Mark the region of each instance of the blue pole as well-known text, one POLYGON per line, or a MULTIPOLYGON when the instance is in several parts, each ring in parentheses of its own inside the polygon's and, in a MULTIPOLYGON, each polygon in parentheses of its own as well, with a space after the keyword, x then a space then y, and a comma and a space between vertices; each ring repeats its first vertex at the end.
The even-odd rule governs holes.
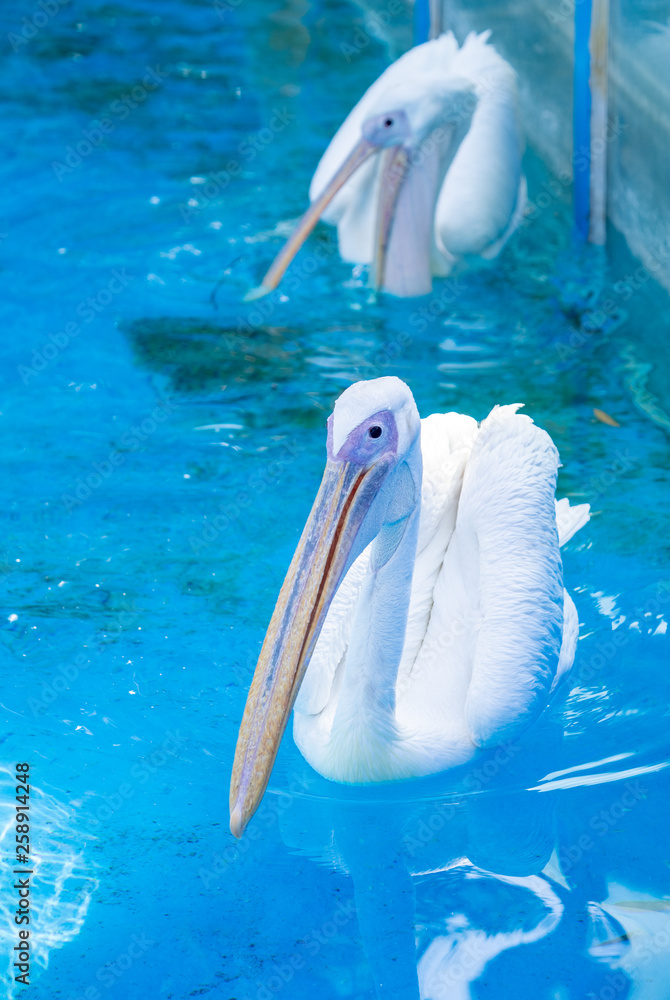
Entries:
POLYGON ((590 210, 590 161, 591 139, 591 98, 590 83, 591 63, 589 46, 592 16, 592 0, 576 0, 575 13, 574 85, 573 104, 573 195, 576 230, 585 241, 589 236, 590 210))
POLYGON ((414 45, 421 44, 429 39, 430 29, 430 9, 429 0, 415 0, 414 15, 414 45))

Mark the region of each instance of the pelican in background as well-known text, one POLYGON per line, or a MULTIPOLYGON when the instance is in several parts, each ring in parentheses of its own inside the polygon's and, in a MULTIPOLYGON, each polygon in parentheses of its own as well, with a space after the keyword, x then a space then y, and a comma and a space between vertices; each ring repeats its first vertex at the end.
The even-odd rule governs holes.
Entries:
POLYGON ((373 286, 404 298, 430 293, 433 275, 447 276, 457 259, 470 254, 491 260, 498 254, 523 217, 527 189, 522 170, 523 142, 515 71, 487 41, 490 33, 470 34, 460 49, 452 32, 413 48, 388 67, 358 102, 335 135, 319 163, 309 188, 310 206, 258 287, 246 295, 249 300, 274 290, 295 255, 320 218, 337 226, 340 254, 344 261, 371 265, 373 286))
POLYGON ((559 455, 549 436, 513 405, 497 406, 481 424, 461 413, 435 414, 421 421, 410 388, 395 376, 352 384, 339 398, 327 424, 327 462, 321 486, 281 590, 256 667, 238 737, 231 784, 231 831, 239 838, 263 796, 294 701, 294 738, 305 759, 323 776, 341 782, 377 782, 428 775, 467 762, 478 750, 513 738, 536 718, 574 659, 578 628, 576 607, 564 587, 559 548, 589 519, 589 506, 554 501, 559 455))

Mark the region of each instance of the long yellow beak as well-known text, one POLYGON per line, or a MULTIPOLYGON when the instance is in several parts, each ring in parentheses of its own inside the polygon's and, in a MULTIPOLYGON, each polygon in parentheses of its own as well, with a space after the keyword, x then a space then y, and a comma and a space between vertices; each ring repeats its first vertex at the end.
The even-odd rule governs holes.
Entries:
POLYGON ((317 223, 320 217, 339 190, 368 157, 379 150, 379 146, 362 136, 359 141, 320 196, 313 202, 301 218, 295 230, 275 259, 258 287, 249 291, 245 296, 245 301, 250 301, 266 295, 277 287, 289 265, 317 223))
POLYGON ((277 600, 251 685, 238 737, 232 773, 230 795, 230 829, 234 836, 241 837, 264 794, 288 719, 331 601, 344 574, 359 528, 391 465, 391 458, 383 457, 369 468, 347 462, 328 461, 319 491, 277 600))

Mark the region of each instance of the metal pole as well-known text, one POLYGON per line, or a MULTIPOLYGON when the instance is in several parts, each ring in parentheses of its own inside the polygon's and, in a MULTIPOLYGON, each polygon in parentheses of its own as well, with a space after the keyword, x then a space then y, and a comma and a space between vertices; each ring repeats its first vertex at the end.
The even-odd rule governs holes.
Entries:
POLYGON ((578 233, 586 240, 589 235, 590 203, 590 131, 591 109, 590 74, 590 58, 589 43, 591 24, 592 0, 577 0, 575 7, 574 74, 573 87, 573 192, 575 223, 578 233))
POLYGON ((609 0, 576 0, 575 13, 574 94, 573 124, 574 142, 574 179, 573 184, 575 220, 577 230, 583 238, 601 246, 606 242, 607 189, 607 143, 606 139, 608 104, 608 46, 609 0))
POLYGON ((590 214, 589 241, 598 245, 604 245, 606 241, 607 193, 607 140, 608 102, 608 70, 609 0, 593 0, 590 39, 590 57, 591 64, 590 83, 591 95, 590 152, 591 156, 590 185, 590 214))
POLYGON ((416 46, 428 40, 430 36, 431 4, 430 0, 415 0, 414 9, 414 42, 416 46))
POLYGON ((434 39, 440 36, 443 31, 443 6, 444 0, 429 0, 429 35, 430 39, 434 39))

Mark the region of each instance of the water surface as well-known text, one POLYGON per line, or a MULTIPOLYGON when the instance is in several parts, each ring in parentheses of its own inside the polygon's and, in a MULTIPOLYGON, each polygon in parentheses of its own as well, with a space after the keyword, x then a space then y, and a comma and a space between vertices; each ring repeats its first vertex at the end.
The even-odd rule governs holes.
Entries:
MULTIPOLYGON (((558 1000, 592 997, 664 998, 670 963, 670 861, 667 857, 668 533, 667 296, 647 281, 625 288, 637 265, 615 239, 610 260, 572 242, 569 204, 561 196, 533 214, 495 266, 467 266, 421 301, 372 300, 365 278, 338 260, 332 231, 322 228, 297 260, 279 302, 243 304, 282 241, 282 226, 304 209, 309 178, 332 132, 390 56, 377 38, 348 61, 341 50, 360 11, 346 2, 217 5, 182 3, 97 3, 63 9, 8 59, 2 85, 3 113, 12 138, 2 163, 3 377, 3 767, 29 761, 34 789, 31 837, 38 864, 34 885, 34 998, 182 998, 207 994, 227 999, 416 997, 418 960, 422 997, 558 1000), (396 373, 410 384, 422 414, 456 408, 482 419, 496 402, 521 402, 561 449, 559 495, 591 503, 595 516, 564 551, 565 577, 583 623, 570 692, 519 745, 450 776, 369 790, 333 786, 313 773, 286 735, 264 806, 240 844, 228 832, 227 796, 232 752, 249 682, 274 600, 319 482, 325 451, 324 422, 337 395, 353 380, 396 373), (327 248, 324 264, 311 268, 317 238, 327 248), (95 146, 100 118, 114 126, 95 146), (594 418, 594 407, 609 414, 618 427, 594 418)), ((35 10, 26 2, 2 13, 3 32, 16 32, 35 10)), ((548 176, 530 149, 526 161, 534 204, 548 176)), ((13 948, 10 901, 3 891, 3 941, 13 948)), ((9 963, 3 969, 6 996, 13 996, 9 963)))

